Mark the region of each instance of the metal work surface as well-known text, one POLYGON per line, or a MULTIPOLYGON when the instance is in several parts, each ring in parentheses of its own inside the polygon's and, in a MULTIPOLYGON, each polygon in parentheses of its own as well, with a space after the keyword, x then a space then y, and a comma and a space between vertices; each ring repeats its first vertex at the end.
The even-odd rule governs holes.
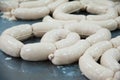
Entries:
MULTIPOLYGON (((19 58, 18 60, 18 58, 14 58, 4 54, 1 50, 0 53, 0 80, 89 80, 83 75, 82 74, 79 69, 78 62, 75 63, 70 65, 62 66, 57 66, 53 65, 50 61, 36 62, 31 62, 25 61, 19 58)), ((0 18, 0 34, 6 29, 19 24, 31 24, 36 22, 40 22, 42 20, 30 21, 24 21, 20 20, 16 21, 10 21, 0 18)), ((32 43, 37 42, 41 39, 39 38, 33 38, 33 37, 25 41, 23 42, 25 43, 32 43)), ((118 35, 120 35, 120 30, 117 30, 112 32, 112 37, 114 37, 118 35)))

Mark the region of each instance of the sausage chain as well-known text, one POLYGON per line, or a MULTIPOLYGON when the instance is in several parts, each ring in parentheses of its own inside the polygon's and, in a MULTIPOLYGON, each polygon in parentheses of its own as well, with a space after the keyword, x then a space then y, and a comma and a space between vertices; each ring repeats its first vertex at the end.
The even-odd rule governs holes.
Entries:
MULTIPOLYGON (((100 21, 92 21, 86 20, 82 20, 79 22, 90 23, 95 24, 101 26, 101 27, 109 29, 111 31, 113 31, 117 29, 117 28, 120 29, 120 17, 116 17, 118 18, 106 20, 100 21)), ((43 22, 54 22, 59 23, 65 25, 65 24, 69 24, 70 22, 70 24, 75 23, 80 23, 76 20, 61 20, 53 19, 52 17, 48 16, 47 16, 43 18, 43 22)))
MULTIPOLYGON (((120 36, 119 36, 115 38, 111 39, 111 35, 109 30, 102 28, 99 26, 95 28, 94 25, 93 23, 91 27, 93 27, 94 27, 94 29, 89 29, 88 33, 85 33, 86 29, 86 27, 85 26, 87 26, 91 24, 85 25, 83 25, 80 22, 81 26, 76 23, 79 27, 84 26, 84 27, 85 28, 77 31, 79 32, 69 30, 73 28, 69 28, 68 27, 69 23, 64 26, 64 28, 62 24, 47 22, 40 22, 31 25, 27 24, 21 25, 16 26, 8 29, 3 32, 0 38, 0 49, 7 54, 14 57, 20 57, 25 60, 32 61, 42 61, 47 59, 51 60, 53 64, 58 65, 64 65, 69 64, 75 62, 80 58, 79 63, 81 71, 90 79, 103 80, 113 78, 114 75, 114 78, 119 80, 119 64, 117 68, 115 66, 115 71, 111 70, 111 67, 103 62, 105 60, 107 61, 106 54, 104 59, 104 55, 105 51, 110 49, 114 47, 119 49, 116 49, 120 51, 119 45, 120 46, 119 42, 120 40, 120 36), (42 43, 38 43, 28 44, 24 45, 21 41, 22 41, 32 36, 34 36, 33 35, 37 37, 42 37, 41 42, 42 43), (89 36, 86 40, 80 40, 80 36, 78 35, 84 35, 89 36), (103 59, 102 57, 101 60, 101 65, 98 64, 94 61, 97 61, 102 54, 103 59), (96 75, 100 75, 100 74, 102 75, 96 78, 96 75), (108 68, 104 67, 104 65, 109 67, 108 68), (87 63, 87 61, 92 61, 89 63, 87 63), (86 69, 90 69, 92 71, 90 71, 86 69), (99 72, 95 70, 99 69, 99 72), (102 71, 104 71, 105 72, 101 74, 102 71), (90 74, 93 73, 94 71, 94 74, 90 74), (91 65, 90 67, 88 66, 91 65), (49 29, 48 27, 49 25, 49 29)), ((118 54, 118 58, 114 58, 115 60, 119 60, 119 54, 117 53, 115 54, 118 54)), ((114 69, 114 64, 112 68, 114 69)), ((69 26, 71 27, 73 25, 69 26)), ((109 52, 105 53, 107 54, 109 52)), ((109 54, 112 55, 112 54, 113 53, 109 54)))
POLYGON ((54 0, 56 1, 52 0, 44 0, 28 1, 24 2, 24 1, 20 3, 18 2, 20 1, 16 1, 12 0, 13 1, 1 1, 0 4, 1 4, 0 6, 0 10, 4 12, 5 12, 3 16, 1 17, 6 18, 10 20, 22 19, 25 20, 33 20, 42 18, 49 14, 49 13, 54 11, 58 5, 59 5, 68 1, 69 0, 54 0))
MULTIPOLYGON (((93 7, 91 7, 87 6, 81 3, 81 1, 80 2, 78 1, 73 1, 71 2, 67 2, 63 4, 56 8, 53 14, 53 16, 55 19, 66 20, 76 20, 80 21, 85 19, 88 20, 94 20, 92 21, 97 20, 97 21, 104 20, 113 19, 117 17, 118 15, 117 10, 113 7, 112 6, 104 9, 105 8, 103 7, 102 7, 104 10, 104 13, 100 13, 100 11, 98 15, 89 15, 87 16, 83 15, 79 15, 67 14, 70 13, 80 10, 87 10, 88 12, 92 11, 90 12, 95 13, 99 10, 101 11, 97 5, 95 10, 93 7)), ((94 5, 89 5, 92 6, 94 5)), ((83 1, 85 0, 82 0, 83 1)))
POLYGON ((54 19, 50 16, 45 16, 42 21, 45 22, 52 22, 59 23, 63 25, 71 23, 78 22, 77 20, 65 20, 67 21, 54 19))
POLYGON ((52 0, 46 0, 48 1, 44 0, 46 1, 41 0, 39 1, 40 0, 36 1, 32 2, 34 1, 29 2, 31 1, 27 2, 21 3, 19 8, 16 8, 16 9, 12 11, 12 13, 15 17, 19 19, 29 20, 33 19, 31 20, 38 19, 39 19, 49 14, 51 10, 52 13, 56 7, 57 6, 63 3, 69 1, 67 0, 56 0, 55 2, 52 0))
POLYGON ((99 1, 99 2, 95 0, 90 1, 86 0, 76 1, 68 2, 68 0, 55 0, 57 1, 52 0, 48 0, 42 1, 44 0, 29 1, 20 3, 16 1, 16 3, 13 1, 15 0, 11 1, 11 5, 12 4, 14 5, 12 6, 5 3, 8 3, 3 1, 3 3, 1 2, 2 6, 1 4, 1 10, 4 11, 10 11, 8 16, 5 12, 5 16, 2 17, 4 17, 14 19, 16 18, 21 19, 29 20, 33 19, 32 20, 41 18, 47 15, 51 12, 53 13, 53 17, 56 19, 69 20, 76 20, 80 21, 85 19, 90 20, 99 20, 97 21, 104 20, 113 19, 117 17, 119 13, 119 4, 114 8, 115 5, 114 2, 110 1, 103 2, 105 3, 99 1), (97 14, 99 15, 90 15, 86 16, 82 15, 77 15, 67 14, 70 13, 77 11, 82 9, 82 10, 86 10, 91 13, 97 14), (97 5, 96 6, 96 7, 93 6, 97 5), (100 6, 103 5, 102 7, 100 6), (4 7, 5 6, 7 7, 4 7), (60 7, 57 7, 58 6, 60 7))
POLYGON ((2 51, 9 55, 15 57, 19 57, 20 55, 23 59, 32 61, 45 60, 47 59, 48 55, 48 54, 52 53, 56 50, 56 46, 52 43, 46 43, 42 42, 44 43, 27 44, 25 45, 21 42, 19 42, 29 38, 30 37, 34 35, 34 36, 38 37, 38 33, 40 38, 45 32, 46 32, 52 29, 55 29, 63 27, 59 24, 51 23, 47 22, 46 24, 43 22, 39 23, 36 23, 32 25, 26 24, 15 26, 4 31, 1 36, 0 39, 0 47, 2 51), (32 52, 32 53, 29 52, 33 51, 32 52), (38 48, 35 47, 37 46, 38 48), (26 54, 27 52, 28 54, 26 54), (39 58, 38 56, 39 54, 39 58), (37 27, 39 28, 36 28, 37 27), (34 55, 35 54, 37 55, 34 55), (28 56, 29 55, 29 58, 28 56))
MULTIPOLYGON (((110 40, 111 39, 111 35, 109 31, 110 30, 105 29, 101 29, 99 30, 94 34, 93 34, 87 38, 85 39, 87 40, 80 40, 78 41, 74 44, 68 47, 62 48, 55 51, 54 54, 50 54, 48 57, 50 61, 51 60, 53 64, 58 65, 63 65, 72 63, 77 61, 84 53, 90 46, 98 42, 100 42, 106 40, 110 40), (103 35, 100 35, 101 34, 103 35), (62 59, 63 58, 65 59, 62 59)), ((44 36, 43 37, 44 39, 44 36)))
POLYGON ((114 38, 109 41, 102 41, 95 44, 94 44, 86 50, 82 57, 80 57, 79 61, 79 65, 80 69, 86 77, 90 79, 91 80, 110 80, 108 79, 113 80, 119 80, 120 78, 118 75, 120 72, 120 64, 118 62, 120 59, 120 53, 119 49, 120 43, 119 45, 120 40, 120 36, 119 36, 115 38, 114 38), (99 65, 96 61, 98 61, 98 60, 101 56, 100 63, 99 65))
POLYGON ((69 30, 61 29, 54 29, 56 30, 52 30, 48 32, 42 37, 41 42, 46 42, 55 43, 57 49, 58 49, 70 46, 77 42, 79 39, 80 41, 80 37, 77 33, 68 31, 69 30), (66 37, 66 38, 65 39, 65 37, 66 37))
POLYGON ((112 48, 108 50, 102 55, 102 57, 101 57, 101 65, 105 66, 107 68, 111 69, 114 72, 114 77, 113 80, 119 80, 120 79, 120 76, 119 75, 120 75, 120 64, 118 62, 120 60, 120 51, 118 49, 115 48, 112 48), (109 62, 108 62, 109 61, 109 62), (118 75, 119 74, 119 75, 118 75))
MULTIPOLYGON (((31 25, 27 24, 23 24, 21 25, 15 26, 4 31, 1 36, 0 39, 0 49, 7 54, 14 57, 20 57, 20 56, 25 60, 33 61, 46 60, 48 58, 48 54, 53 53, 56 49, 57 48, 61 48, 69 46, 73 44, 80 39, 80 37, 77 33, 62 29, 63 28, 61 24, 48 22, 38 22, 40 23, 36 23, 31 25), (51 36, 50 34, 51 38, 48 40, 54 41, 55 38, 56 43, 55 43, 48 41, 44 41, 48 39, 43 39, 42 38, 41 43, 28 44, 24 45, 21 41, 25 40, 26 39, 27 39, 32 36, 41 37, 47 32, 51 30, 54 30, 50 32, 51 36), (55 31, 55 35, 54 33, 53 31, 55 31), (72 41, 67 41, 70 40, 72 41), (66 36, 66 40, 65 38, 66 36), (27 53, 29 54, 26 54, 27 53), (35 54, 37 55, 34 55, 35 54)), ((46 35, 48 38, 47 34, 46 35)))
MULTIPOLYGON (((117 8, 117 11, 114 7, 115 5, 114 3, 110 1, 106 2, 106 4, 101 2, 101 4, 105 5, 101 7, 97 5, 96 6, 95 8, 94 5, 91 4, 91 0, 90 3, 89 2, 89 1, 86 3, 85 4, 86 0, 81 0, 80 2, 78 1, 67 2, 63 4, 56 8, 53 14, 53 17, 56 19, 54 19, 49 16, 44 17, 43 21, 46 22, 58 22, 63 24, 72 22, 72 23, 76 21, 77 22, 81 21, 80 22, 82 21, 80 20, 85 21, 91 23, 93 23, 99 25, 104 28, 106 28, 112 31, 115 30, 120 22, 118 21, 119 19, 117 18, 119 13, 118 10, 119 12, 119 7, 115 7, 117 8), (67 14, 70 13, 77 11, 82 9, 82 10, 84 9, 91 13, 99 14, 97 15, 89 15, 87 16, 83 15, 79 15, 67 14), (103 13, 98 12, 98 10, 102 12, 103 13), (112 3, 111 4, 111 5, 108 4, 112 3)), ((95 0, 92 0, 93 1, 95 0)))
POLYGON ((64 3, 57 7, 53 13, 53 17, 56 19, 63 20, 77 20, 79 21, 86 18, 85 17, 84 15, 75 15, 69 14, 67 13, 71 13, 79 10, 84 8, 85 7, 81 5, 79 1, 71 1, 73 2, 68 2, 64 3))
MULTIPOLYGON (((71 24, 61 25, 63 24, 52 22, 39 22, 31 25, 27 24, 18 25, 8 29, 3 32, 0 38, 0 47, 2 51, 9 55, 14 56, 12 57, 17 57, 21 56, 24 60, 37 61, 42 60, 46 60, 49 54, 51 54, 52 55, 55 51, 55 53, 58 52, 59 54, 59 50, 64 52, 64 49, 67 51, 67 50, 70 52, 69 50, 73 50, 71 49, 65 49, 73 46, 79 46, 75 43, 78 42, 82 45, 80 47, 81 49, 78 48, 78 52, 76 49, 76 54, 78 54, 80 49, 81 50, 83 50, 77 58, 75 60, 73 57, 74 61, 71 60, 69 63, 71 63, 79 59, 79 58, 83 53, 89 46, 94 44, 95 43, 106 40, 110 40, 111 38, 111 34, 109 30, 102 28, 101 27, 94 24, 74 23, 73 25, 71 24), (31 37, 31 36, 40 37, 42 37, 41 42, 42 43, 28 44, 24 45, 21 41, 22 41, 31 37), (80 36, 84 36, 82 35, 86 36, 90 36, 84 41, 85 40, 81 41, 80 39, 80 36), (92 26, 88 28, 87 28, 90 24, 92 26), (41 52, 43 51, 40 49, 44 49, 45 51, 41 52), (38 44, 39 48, 36 47, 38 44), (81 47, 85 48, 84 49, 84 50, 82 49, 81 47), (43 59, 42 56, 45 56, 43 59), (48 43, 48 47, 46 46, 48 43), (36 55, 36 56, 34 55, 35 53, 36 55), (75 27, 73 26, 76 25, 75 27), (88 47, 85 46, 87 45, 88 47), (55 50, 57 49, 58 51, 55 50), (95 29, 92 29, 93 28, 95 29), (81 43, 82 42, 84 43, 81 43), (13 47, 10 47, 11 46, 13 47), (40 52, 42 53, 39 53, 40 52), (27 53, 29 54, 26 54, 27 53)), ((55 57, 53 58, 49 57, 49 59, 54 59, 55 57)), ((57 64, 59 65, 63 63, 61 63, 57 64)), ((67 61, 62 61, 65 62, 66 62, 67 61)), ((66 57, 68 57, 67 55, 66 57)))

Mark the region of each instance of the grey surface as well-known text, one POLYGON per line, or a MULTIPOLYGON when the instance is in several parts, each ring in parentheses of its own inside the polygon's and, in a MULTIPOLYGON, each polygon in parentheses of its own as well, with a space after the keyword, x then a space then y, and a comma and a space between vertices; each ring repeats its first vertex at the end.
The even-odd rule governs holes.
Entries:
MULTIPOLYGON (((82 75, 79 69, 77 62, 73 64, 64 66, 54 66, 50 61, 38 62, 33 62, 23 61, 23 60, 19 58, 20 59, 16 58, 12 58, 11 60, 5 60, 6 57, 10 57, 7 55, 5 55, 1 50, 0 52, 0 80, 89 80, 84 76, 82 75)), ((15 21, 10 21, 0 18, 0 34, 6 29, 11 27, 15 25, 27 23, 31 24, 37 22, 41 21, 42 20, 30 21, 21 21, 23 20, 15 21)), ((29 43, 38 42, 39 40, 39 38, 31 38, 28 40, 24 41, 24 43, 29 43)), ((118 36, 116 35, 120 35, 120 30, 117 30, 112 32, 113 37, 118 36)))

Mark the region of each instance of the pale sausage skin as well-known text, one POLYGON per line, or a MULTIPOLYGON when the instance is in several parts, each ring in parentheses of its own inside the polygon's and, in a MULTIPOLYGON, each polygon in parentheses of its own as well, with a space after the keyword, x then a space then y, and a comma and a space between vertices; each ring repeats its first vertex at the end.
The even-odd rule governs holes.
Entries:
POLYGON ((116 48, 119 50, 120 52, 120 46, 116 48))
POLYGON ((46 7, 39 7, 35 8, 17 8, 14 10, 12 10, 11 14, 12 12, 12 16, 13 14, 16 18, 20 19, 27 20, 32 20, 39 19, 49 14, 50 10, 46 7))
POLYGON ((88 23, 96 24, 104 28, 106 28, 110 30, 111 31, 116 30, 118 26, 118 23, 113 19, 108 19, 110 20, 97 21, 85 20, 85 22, 90 22, 88 23))
POLYGON ((103 42, 99 42, 91 46, 91 47, 87 49, 82 57, 80 57, 79 61, 79 65, 80 69, 82 72, 88 79, 93 80, 107 80, 112 79, 112 78, 114 74, 115 73, 111 70, 101 65, 96 62, 103 53, 107 50, 113 47, 111 43, 108 41, 101 41, 103 42))
POLYGON ((98 5, 94 3, 90 4, 88 4, 86 10, 88 12, 94 14, 99 14, 97 15, 102 14, 103 14, 107 11, 107 7, 105 6, 98 5))
POLYGON ((96 0, 80 0, 80 3, 85 6, 85 7, 88 13, 89 12, 95 14, 102 14, 106 12, 108 8, 110 8, 114 6, 114 3, 112 1, 104 0, 105 1, 99 0, 100 1, 96 0))
POLYGON ((89 15, 87 16, 87 20, 99 21, 103 20, 114 19, 119 16, 118 15, 118 14, 114 8, 109 8, 105 14, 95 15, 89 15))
POLYGON ((116 37, 111 39, 110 42, 113 44, 114 48, 118 48, 116 47, 120 46, 120 36, 118 36, 116 37))
POLYGON ((19 57, 20 55, 20 51, 24 44, 23 43, 8 35, 1 35, 0 38, 0 49, 7 54, 14 57, 19 57))
POLYGON ((32 8, 39 7, 46 6, 54 1, 55 0, 39 0, 35 1, 29 1, 20 3, 19 6, 21 8, 32 8))
POLYGON ((55 44, 57 48, 58 49, 68 47, 75 44, 76 43, 80 40, 80 37, 77 33, 71 32, 66 36, 66 38, 59 41, 55 42, 55 44))
POLYGON ((75 22, 77 23, 71 23, 64 25, 64 29, 70 30, 71 32, 75 32, 79 34, 80 35, 88 36, 93 34, 97 32, 97 31, 101 29, 101 27, 95 24, 90 23, 83 21, 79 22, 81 23, 75 22))
POLYGON ((105 1, 101 0, 100 1, 96 0, 80 0, 80 3, 84 5, 86 7, 90 4, 97 4, 96 8, 97 7, 101 5, 104 6, 106 6, 108 8, 113 7, 115 5, 114 2, 113 2, 109 0, 103 0, 105 1))
POLYGON ((44 35, 43 36, 41 39, 41 42, 47 42, 54 43, 60 40, 65 38, 69 33, 70 31, 63 29, 56 29, 52 30, 48 32, 44 35))
POLYGON ((99 58, 103 53, 104 52, 109 49, 113 47, 112 45, 113 44, 108 41, 102 41, 94 44, 86 50, 84 54, 86 54, 92 56, 95 61, 97 61, 99 58))
POLYGON ((48 9, 49 8, 51 12, 55 12, 54 11, 56 8, 57 7, 62 4, 66 2, 68 2, 68 0, 53 0, 55 1, 51 3, 48 5, 48 9))
POLYGON ((34 36, 39 37, 41 37, 47 32, 54 29, 62 29, 63 27, 60 23, 50 22, 40 22, 32 24, 33 32, 34 36))
POLYGON ((55 19, 64 20, 73 20, 82 21, 80 20, 85 19, 85 16, 83 15, 78 15, 68 14, 76 11, 77 11, 83 8, 83 7, 80 3, 79 1, 73 1, 71 2, 67 2, 63 4, 56 8, 53 14, 53 16, 55 19))
POLYGON ((120 54, 119 50, 115 48, 112 48, 108 50, 102 55, 101 60, 101 65, 105 66, 105 67, 110 69, 115 72, 120 71, 120 64, 118 62, 120 59, 120 54))
POLYGON ((52 17, 48 16, 47 16, 43 18, 43 22, 52 22, 59 23, 63 25, 76 22, 78 21, 74 20, 61 20, 53 19, 52 17))
POLYGON ((118 18, 115 18, 115 20, 118 24, 118 29, 120 29, 120 17, 116 17, 118 18))
POLYGON ((44 35, 43 36, 41 40, 41 42, 50 42, 55 44, 57 48, 58 49, 70 46, 74 44, 75 43, 80 40, 80 36, 76 33, 72 32, 67 31, 69 30, 61 29, 56 29, 49 31, 44 35))
POLYGON ((48 55, 52 53, 54 53, 54 52, 56 49, 55 45, 51 43, 35 43, 33 44, 27 44, 22 47, 20 55, 22 58, 23 59, 29 61, 40 61, 47 60, 48 59, 48 55))
POLYGON ((118 3, 115 8, 116 8, 117 11, 120 16, 120 3, 118 3))
POLYGON ((111 38, 111 34, 109 30, 107 29, 103 29, 105 28, 99 30, 94 34, 85 39, 92 45, 96 43, 101 41, 110 40, 111 38))
POLYGON ((120 80, 120 71, 119 71, 115 73, 114 76, 113 80, 120 80))
POLYGON ((9 28, 2 33, 2 35, 9 35, 17 39, 18 40, 22 40, 20 41, 27 39, 32 36, 32 29, 31 25, 27 24, 24 24, 20 25, 14 26, 10 28, 9 28))
POLYGON ((90 47, 90 44, 85 40, 81 40, 79 41, 73 45, 65 48, 59 49, 54 52, 54 54, 50 54, 48 57, 50 61, 51 60, 54 65, 64 65, 72 63, 77 61, 81 55, 85 52, 86 49, 90 47))
POLYGON ((111 70, 105 67, 98 64, 92 57, 93 56, 88 55, 84 55, 80 58, 79 63, 80 70, 82 71, 82 72, 88 79, 93 80, 111 80, 114 74, 115 73, 111 70))

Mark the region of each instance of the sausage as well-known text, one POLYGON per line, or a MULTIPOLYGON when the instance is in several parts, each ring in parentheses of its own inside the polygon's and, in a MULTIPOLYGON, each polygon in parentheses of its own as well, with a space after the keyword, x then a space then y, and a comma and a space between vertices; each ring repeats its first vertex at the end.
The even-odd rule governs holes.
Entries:
POLYGON ((20 55, 22 59, 30 61, 40 61, 47 60, 48 59, 48 55, 52 53, 54 53, 54 52, 56 49, 55 45, 51 43, 35 43, 33 44, 29 44, 25 45, 22 47, 20 55))
POLYGON ((111 39, 110 41, 113 45, 116 49, 119 45, 120 47, 120 36, 118 36, 116 37, 111 39))
POLYGON ((109 7, 113 7, 115 5, 114 2, 113 2, 109 0, 104 0, 106 1, 100 0, 102 1, 94 0, 80 0, 80 3, 86 7, 89 7, 87 6, 91 4, 95 4, 98 5, 94 7, 96 7, 101 6, 99 5, 104 6, 105 6, 109 8, 109 7))
POLYGON ((118 18, 115 18, 115 20, 118 24, 118 29, 120 29, 120 17, 116 17, 118 18))
POLYGON ((26 20, 32 20, 39 19, 49 14, 50 10, 46 7, 38 7, 36 8, 18 8, 14 10, 12 10, 12 16, 13 14, 16 18, 26 20))
POLYGON ((40 22, 32 24, 33 32, 34 36, 39 37, 41 37, 47 32, 54 29, 62 29, 63 27, 60 23, 50 22, 40 22))
POLYGON ((120 71, 119 71, 115 73, 114 76, 113 80, 120 80, 120 71))
POLYGON ((0 38, 0 49, 7 54, 14 57, 19 57, 20 55, 20 51, 24 44, 12 37, 8 35, 1 35, 0 38))
POLYGON ((52 17, 48 16, 47 16, 43 18, 43 22, 52 22, 59 23, 63 25, 76 22, 78 21, 74 20, 61 20, 53 19, 52 17))
POLYGON ((86 38, 87 41, 92 45, 96 43, 101 41, 110 40, 111 38, 111 34, 109 30, 107 29, 101 29, 99 30, 94 34, 86 38))
POLYGON ((18 40, 22 40, 20 41, 27 39, 32 36, 32 27, 28 24, 23 24, 15 26, 14 26, 10 28, 9 28, 2 33, 2 35, 6 34, 4 35, 9 35, 17 39, 18 40))
POLYGON ((116 48, 119 50, 120 52, 120 46, 116 48))
POLYGON ((114 3, 111 1, 106 0, 106 1, 90 0, 80 0, 80 4, 81 2, 82 6, 83 4, 87 12, 94 14, 103 14, 108 10, 106 9, 110 8, 114 6, 114 3))
POLYGON ((67 2, 63 4, 56 8, 53 14, 53 16, 55 19, 64 20, 73 20, 82 21, 80 20, 85 19, 85 16, 83 15, 78 15, 68 14, 76 11, 77 11, 83 8, 83 7, 80 3, 79 1, 73 1, 71 2, 67 2))
POLYGON ((66 47, 68 47, 74 44, 80 40, 80 37, 77 33, 71 32, 66 36, 66 38, 56 42, 55 44, 57 48, 58 49, 66 47))
POLYGON ((98 61, 99 58, 103 53, 104 52, 109 49, 113 47, 111 42, 107 41, 102 41, 97 43, 96 43, 91 46, 91 47, 86 50, 84 54, 89 55, 91 55, 95 61, 98 61))
POLYGON ((115 7, 119 15, 120 15, 120 3, 118 3, 115 7))
POLYGON ((70 31, 78 33, 79 35, 83 35, 88 36, 93 34, 99 30, 100 28, 101 30, 101 27, 95 24, 90 23, 82 21, 80 23, 76 22, 78 23, 70 23, 65 25, 64 28, 65 29, 70 30, 70 31))
POLYGON ((117 26, 118 28, 117 22, 113 19, 108 19, 110 20, 97 21, 84 20, 86 21, 84 22, 90 22, 88 23, 96 24, 104 28, 106 28, 110 30, 111 31, 116 30, 117 26))
POLYGON ((112 80, 114 73, 113 71, 105 67, 100 65, 96 62, 95 61, 92 56, 88 55, 82 55, 84 56, 80 57, 79 62, 79 66, 82 73, 90 80, 112 80))
POLYGON ((36 1, 29 1, 20 3, 19 6, 21 8, 30 8, 39 7, 46 6, 54 1, 52 0, 38 0, 36 1))
POLYGON ((107 11, 108 7, 106 6, 99 5, 94 3, 91 3, 87 5, 86 11, 93 14, 103 14, 107 11))
POLYGON ((64 29, 56 29, 52 30, 48 32, 44 35, 43 36, 41 39, 41 42, 47 42, 54 43, 60 40, 65 38, 69 33, 69 31, 64 29))
POLYGON ((54 54, 50 54, 48 57, 50 61, 51 60, 53 64, 58 65, 64 65, 72 63, 78 60, 80 56, 84 53, 86 49, 90 47, 90 44, 85 40, 79 40, 78 42, 71 46, 65 48, 59 49, 54 52, 54 54))
POLYGON ((120 59, 120 54, 119 50, 115 48, 112 48, 108 50, 102 55, 101 60, 101 65, 102 65, 110 69, 115 72, 120 71, 120 64, 118 62, 120 59))
POLYGON ((89 15, 87 16, 87 20, 99 21, 104 20, 113 19, 117 17, 118 17, 117 11, 113 8, 109 8, 105 14, 97 15, 89 15))
POLYGON ((105 1, 104 0, 98 1, 98 0, 93 0, 96 4, 98 4, 98 5, 104 5, 104 6, 113 7, 115 5, 113 1, 110 1, 110 0, 105 0, 105 1), (103 2, 104 1, 104 2, 103 2))
POLYGON ((68 0, 53 0, 55 1, 51 3, 48 5, 48 9, 49 8, 51 12, 55 12, 54 11, 56 8, 57 7, 62 4, 66 2, 68 2, 68 0))
POLYGON ((111 48, 112 48, 112 44, 108 41, 101 41, 103 42, 99 42, 91 46, 91 47, 87 49, 82 57, 80 57, 79 61, 79 65, 80 69, 82 72, 88 79, 93 80, 107 80, 112 79, 112 78, 114 74, 115 73, 111 70, 101 65, 96 62, 105 51, 111 48))

